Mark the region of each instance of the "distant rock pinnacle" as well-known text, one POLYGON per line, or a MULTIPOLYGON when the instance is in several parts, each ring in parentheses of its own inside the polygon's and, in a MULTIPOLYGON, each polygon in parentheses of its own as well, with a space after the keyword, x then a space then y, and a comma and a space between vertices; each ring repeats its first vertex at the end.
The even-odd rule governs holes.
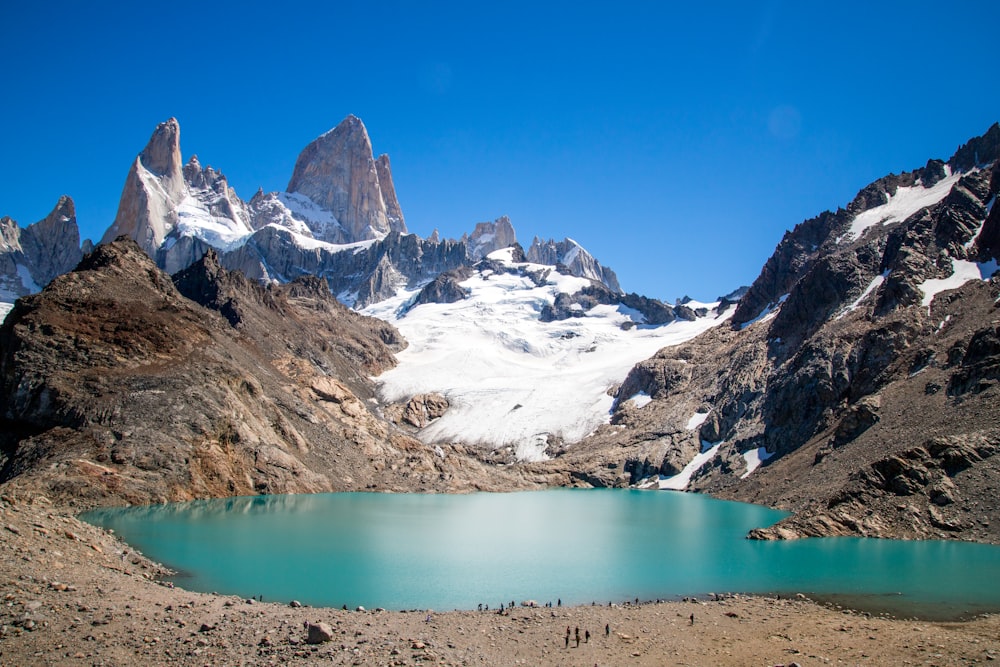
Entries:
POLYGON ((342 229, 329 228, 322 240, 337 243, 344 243, 383 237, 391 231, 407 232, 392 182, 388 159, 384 156, 376 163, 367 131, 361 120, 351 114, 333 130, 322 135, 307 146, 298 157, 287 191, 305 196, 321 207, 333 213, 342 229))
POLYGON ((130 170, 122 193, 116 218, 102 238, 102 243, 107 243, 122 235, 132 237, 150 256, 154 255, 176 223, 177 215, 172 203, 181 201, 185 189, 180 148, 180 129, 176 118, 171 118, 157 127, 144 150, 137 157, 130 170), (151 188, 148 182, 151 178, 159 181, 159 188, 151 188))

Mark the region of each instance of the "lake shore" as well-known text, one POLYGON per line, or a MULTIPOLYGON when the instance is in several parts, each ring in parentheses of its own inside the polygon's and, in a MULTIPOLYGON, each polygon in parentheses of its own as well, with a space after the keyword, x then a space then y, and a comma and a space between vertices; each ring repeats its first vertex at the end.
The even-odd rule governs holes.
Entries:
POLYGON ((561 665, 698 665, 879 664, 977 664, 1000 659, 1000 616, 992 615, 961 622, 932 622, 894 619, 835 609, 803 599, 779 599, 760 596, 723 596, 718 600, 620 605, 514 609, 504 615, 486 611, 414 612, 356 611, 290 606, 289 601, 259 602, 182 590, 156 580, 166 572, 105 531, 76 520, 68 509, 6 497, 0 504, 0 666, 74 664, 278 665, 283 664, 404 665, 432 663, 446 665, 542 664, 561 665), (316 645, 307 644, 304 623, 327 623, 333 639, 316 645), (580 645, 576 644, 575 628, 580 628, 580 645))

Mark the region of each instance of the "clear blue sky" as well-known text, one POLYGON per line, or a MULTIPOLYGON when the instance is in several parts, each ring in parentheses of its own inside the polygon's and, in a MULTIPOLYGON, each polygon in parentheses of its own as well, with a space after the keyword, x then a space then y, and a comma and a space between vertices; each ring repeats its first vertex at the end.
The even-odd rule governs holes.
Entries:
POLYGON ((847 203, 862 186, 887 173, 917 168, 933 157, 948 158, 958 145, 1000 119, 1000 89, 995 75, 998 2, 556 2, 400 2, 232 3, 223 1, 158 3, 4 2, 0 5, 0 91, 0 212, 25 225, 44 217, 62 193, 74 197, 83 235, 98 239, 113 219, 128 167, 157 124, 173 115, 180 121, 182 152, 222 170, 241 196, 285 188, 300 149, 351 113, 363 118, 377 153, 389 153, 399 199, 411 232, 458 237, 477 222, 508 214, 525 246, 535 236, 576 239, 618 274, 624 289, 670 300, 685 294, 706 300, 753 280, 783 233, 803 219, 847 203))

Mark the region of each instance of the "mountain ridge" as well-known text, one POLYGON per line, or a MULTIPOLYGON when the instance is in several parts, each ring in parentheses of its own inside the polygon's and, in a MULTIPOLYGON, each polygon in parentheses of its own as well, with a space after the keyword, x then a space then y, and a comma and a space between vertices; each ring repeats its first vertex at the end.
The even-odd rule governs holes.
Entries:
MULTIPOLYGON (((243 209, 233 205, 224 176, 194 159, 179 167, 179 128, 168 122, 133 165, 136 211, 174 211, 137 237, 165 232, 152 260, 125 240, 102 246, 36 296, 23 298, 0 330, 5 413, 4 478, 15 485, 41 479, 53 493, 62 487, 43 469, 76 471, 61 497, 128 498, 100 484, 124 470, 126 487, 139 499, 344 488, 422 489, 521 488, 550 484, 687 489, 786 508, 796 514, 757 538, 850 534, 886 537, 955 538, 1000 542, 1000 509, 991 490, 1000 473, 1000 356, 997 192, 1000 187, 1000 124, 962 145, 948 161, 933 159, 914 171, 888 175, 863 188, 847 206, 804 221, 786 233, 747 291, 713 305, 687 301, 671 306, 620 291, 616 279, 570 239, 518 245, 509 219, 480 224, 462 240, 425 239, 395 230, 347 244, 331 244, 308 235, 340 221, 303 193, 257 193, 243 209), (573 394, 593 411, 572 434, 540 417, 579 414, 564 395, 516 375, 553 351, 569 354, 567 363, 542 372, 558 379, 624 341, 632 341, 631 358, 607 375, 576 382, 573 394), (406 331, 407 349, 390 329, 368 326, 366 337, 330 347, 310 334, 353 316, 333 295, 406 331), (181 426, 166 423, 150 387, 188 406, 207 397, 212 416, 181 426), (176 332, 203 360, 207 349, 221 387, 169 347, 165 331, 176 332), (133 418, 118 407, 125 399, 101 382, 101 373, 121 376, 147 411, 133 418), (162 451, 183 452, 209 452, 194 472, 164 462, 162 451), (635 343, 642 335, 669 335, 700 326, 697 337, 678 335, 648 351, 635 343), (113 455, 115 441, 152 443, 139 456, 113 455), (179 204, 155 172, 175 178, 179 168, 184 181, 179 204), (471 345, 455 362, 443 363, 450 339, 471 345), (161 463, 168 478, 185 480, 169 493, 155 475, 161 463), (447 321, 469 324, 456 339, 439 328, 447 321), (72 362, 64 370, 47 355, 64 347, 72 362), (223 419, 222 405, 236 406, 245 426, 223 419), (129 257, 130 271, 102 260, 110 253, 129 257), (483 431, 462 443, 463 422, 483 431), (161 369, 166 379, 135 373, 137 367, 161 369), (110 306, 117 302, 138 310, 123 317, 110 306), (228 246, 226 232, 250 229, 228 246), (303 331, 289 329, 283 318, 304 323, 303 331), (312 437, 328 445, 305 452, 312 437), (159 267, 179 265, 173 280, 159 267), (109 418, 127 426, 105 431, 109 418), (249 381, 240 368, 259 369, 249 381), (469 412, 478 402, 488 413, 469 412)), ((366 178, 389 165, 363 161, 366 178)))

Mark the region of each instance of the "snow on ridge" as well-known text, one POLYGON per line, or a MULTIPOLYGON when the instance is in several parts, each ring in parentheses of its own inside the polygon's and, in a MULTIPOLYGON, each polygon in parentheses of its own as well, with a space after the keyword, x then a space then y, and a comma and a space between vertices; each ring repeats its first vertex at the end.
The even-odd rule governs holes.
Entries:
POLYGON ((682 491, 686 489, 695 473, 716 456, 723 442, 716 443, 705 443, 703 447, 703 451, 696 455, 684 468, 681 472, 676 475, 668 477, 660 476, 657 486, 662 490, 673 490, 682 491))
POLYGON ((937 204, 948 194, 963 174, 959 172, 947 176, 931 187, 925 187, 919 184, 909 187, 898 187, 896 193, 890 197, 888 202, 857 214, 853 220, 848 231, 837 242, 849 242, 860 238, 866 230, 877 224, 883 225, 903 221, 923 208, 937 204))
POLYGON ((630 315, 614 306, 598 306, 577 317, 551 322, 539 321, 541 307, 553 303, 558 292, 575 293, 590 281, 549 271, 545 284, 537 285, 528 275, 552 267, 511 261, 511 248, 491 252, 488 258, 525 269, 517 273, 481 271, 461 283, 470 293, 469 298, 450 304, 431 303, 408 309, 404 307, 417 292, 403 289, 396 297, 372 305, 361 312, 387 320, 399 329, 410 345, 397 355, 398 365, 376 378, 381 399, 390 402, 405 401, 419 393, 440 393, 452 404, 446 413, 422 430, 418 436, 427 443, 458 442, 497 449, 509 447, 520 460, 543 460, 549 437, 561 438, 565 443, 575 443, 609 421, 614 400, 608 391, 622 381, 633 365, 666 346, 679 344, 730 318, 733 309, 693 321, 678 320, 664 326, 633 326, 630 315))
POLYGON ((988 280, 997 269, 997 261, 993 260, 983 263, 978 263, 966 260, 952 259, 952 274, 947 277, 940 279, 933 278, 925 280, 917 286, 923 295, 921 305, 928 308, 936 295, 947 290, 957 289, 970 280, 988 280))
POLYGON ((307 250, 324 250, 331 253, 337 253, 350 250, 356 253, 368 248, 372 246, 378 240, 372 239, 345 244, 338 244, 322 241, 306 235, 297 232, 277 223, 271 223, 265 226, 270 227, 290 234, 293 241, 299 248, 307 250))
POLYGON ((783 303, 788 299, 789 294, 787 293, 780 296, 776 304, 769 304, 763 308, 759 314, 754 318, 741 324, 739 328, 741 331, 759 322, 766 322, 777 316, 778 311, 783 303))
POLYGON ((14 307, 14 303, 0 301, 0 324, 4 321, 7 315, 14 307))
POLYGON ((850 312, 856 311, 862 301, 880 286, 891 271, 887 270, 880 274, 875 276, 859 297, 837 315, 835 319, 841 319, 850 312))

